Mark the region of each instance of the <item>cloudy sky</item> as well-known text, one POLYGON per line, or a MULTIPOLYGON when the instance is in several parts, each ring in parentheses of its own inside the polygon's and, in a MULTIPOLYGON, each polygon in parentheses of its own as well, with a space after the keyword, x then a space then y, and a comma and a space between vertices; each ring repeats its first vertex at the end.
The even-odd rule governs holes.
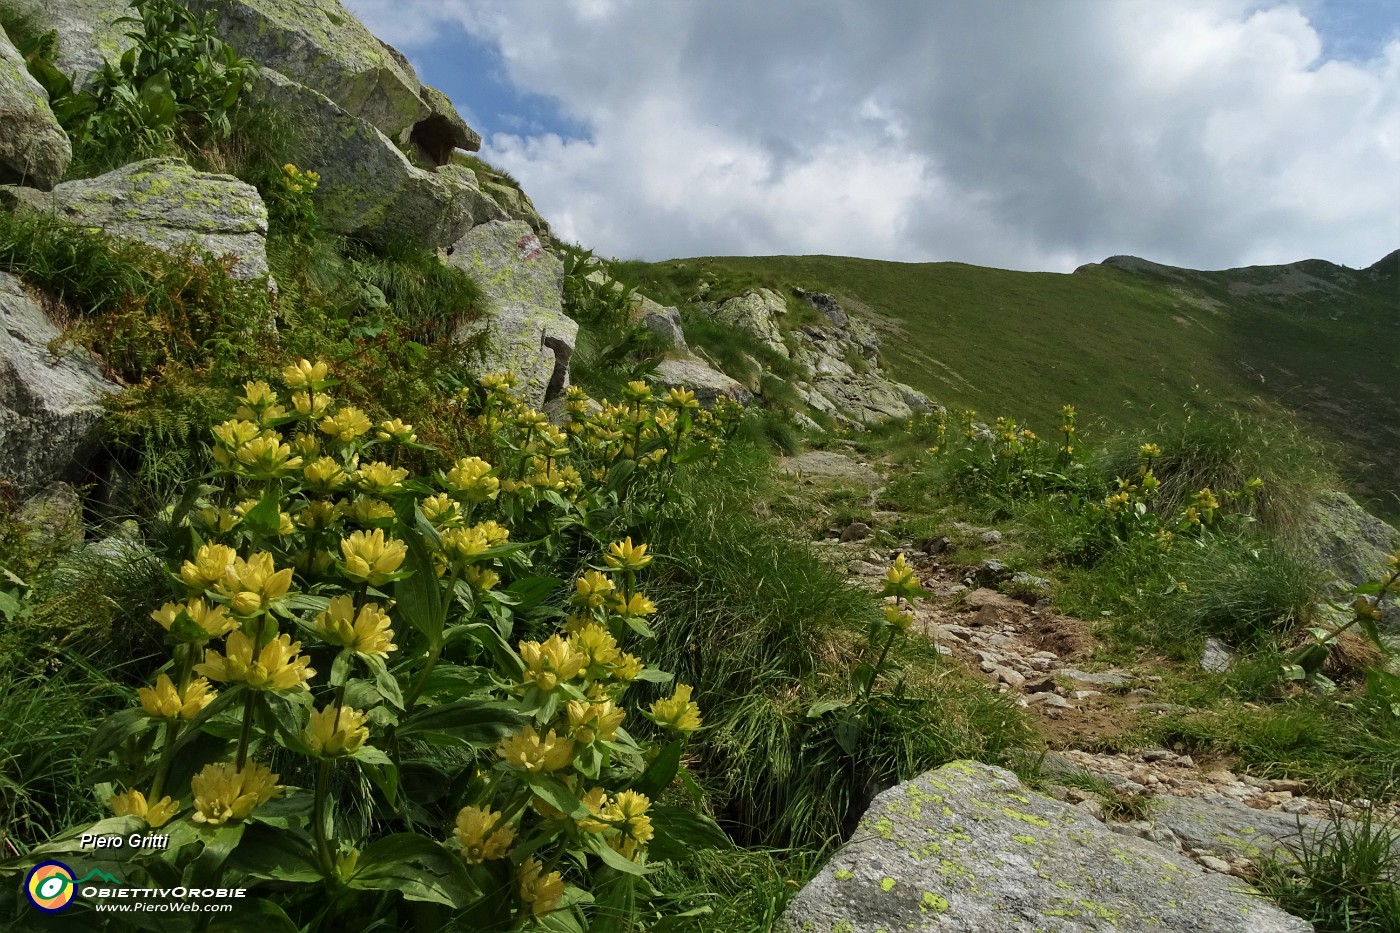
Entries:
POLYGON ((652 259, 703 255, 824 253, 909 261, 954 260, 1016 269, 1065 271, 1119 252, 1201 269, 1318 258, 1361 268, 1400 246, 1400 2, 1391 0, 480 0, 346 0, 375 33, 407 54, 425 81, 443 89, 484 138, 482 156, 515 174, 559 235, 611 256, 652 259))

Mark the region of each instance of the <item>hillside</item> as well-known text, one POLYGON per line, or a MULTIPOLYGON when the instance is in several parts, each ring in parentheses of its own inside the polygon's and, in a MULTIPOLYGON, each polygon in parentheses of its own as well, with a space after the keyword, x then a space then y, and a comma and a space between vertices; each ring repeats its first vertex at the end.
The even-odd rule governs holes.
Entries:
POLYGON ((1111 429, 1132 428, 1212 404, 1279 406, 1296 414, 1312 434, 1343 449, 1335 459, 1370 508, 1392 516, 1400 505, 1391 493, 1400 486, 1400 411, 1392 403, 1400 389, 1400 339, 1392 325, 1400 315, 1400 251, 1361 271, 1318 260, 1208 272, 1174 268, 1131 257, 1112 257, 1069 274, 1016 272, 952 263, 901 263, 826 256, 718 257, 624 264, 624 271, 661 301, 683 306, 708 281, 710 299, 757 285, 802 287, 831 293, 869 319, 881 336, 885 363, 893 376, 947 405, 1026 418, 1040 431, 1055 426, 1060 404, 1073 402, 1087 425, 1101 420, 1111 429))

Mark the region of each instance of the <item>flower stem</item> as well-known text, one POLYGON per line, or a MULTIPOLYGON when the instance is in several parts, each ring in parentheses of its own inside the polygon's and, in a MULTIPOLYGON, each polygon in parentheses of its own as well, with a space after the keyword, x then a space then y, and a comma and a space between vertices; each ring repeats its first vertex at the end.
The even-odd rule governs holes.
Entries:
POLYGON ((152 782, 149 800, 153 804, 161 799, 163 788, 171 766, 176 746, 176 742, 180 729, 179 719, 173 719, 166 724, 161 755, 157 770, 152 782))
POLYGON ((313 828, 318 853, 327 883, 336 879, 335 860, 330 848, 330 842, 325 829, 325 811, 332 763, 330 759, 322 759, 317 766, 314 793, 313 828))
POLYGON ((257 692, 249 688, 245 701, 241 730, 235 764, 239 771, 244 767, 251 738, 252 724, 256 710, 257 692))

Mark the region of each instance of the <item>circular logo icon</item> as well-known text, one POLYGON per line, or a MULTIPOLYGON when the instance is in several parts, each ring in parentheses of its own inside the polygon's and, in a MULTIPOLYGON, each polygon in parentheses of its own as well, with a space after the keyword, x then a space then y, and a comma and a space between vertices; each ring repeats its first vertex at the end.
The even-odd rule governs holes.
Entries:
POLYGON ((70 868, 61 862, 53 861, 46 861, 34 867, 27 876, 25 882, 25 892, 29 900, 38 910, 50 913, 57 913, 69 907, 76 895, 74 876, 70 868))

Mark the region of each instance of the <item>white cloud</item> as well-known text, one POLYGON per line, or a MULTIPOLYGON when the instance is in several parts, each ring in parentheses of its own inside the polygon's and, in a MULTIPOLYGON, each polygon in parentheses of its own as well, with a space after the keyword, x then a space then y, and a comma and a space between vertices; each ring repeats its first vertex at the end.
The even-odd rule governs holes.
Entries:
POLYGON ((495 132, 483 152, 514 173, 559 232, 609 254, 655 258, 700 254, 821 252, 907 260, 957 260, 1021 268, 1062 269, 1119 252, 1202 268, 1316 257, 1365 266, 1400 243, 1400 36, 1366 63, 1324 60, 1322 39, 1298 5, 1241 0, 1053 0, 861 3, 856 0, 512 2, 508 0, 358 0, 349 4, 377 33, 414 55, 414 46, 458 27, 498 48, 510 82, 523 91, 546 96, 589 133, 586 140, 495 132))

